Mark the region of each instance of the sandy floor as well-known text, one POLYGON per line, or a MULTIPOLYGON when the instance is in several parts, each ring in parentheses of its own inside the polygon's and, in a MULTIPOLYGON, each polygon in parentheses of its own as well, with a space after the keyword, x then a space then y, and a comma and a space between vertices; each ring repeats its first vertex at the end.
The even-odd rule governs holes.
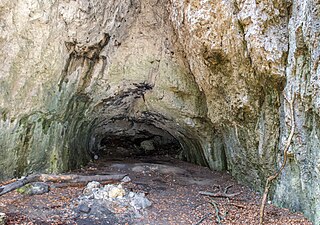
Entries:
MULTIPOLYGON (((52 185, 50 193, 34 196, 24 196, 16 192, 12 192, 0 197, 0 212, 6 213, 9 217, 8 224, 142 224, 164 225, 171 224, 250 224, 258 224, 259 216, 259 205, 260 199, 259 195, 248 188, 238 184, 227 172, 217 172, 198 166, 170 158, 160 157, 151 158, 105 161, 101 160, 90 164, 84 168, 73 173, 90 174, 127 173, 132 180, 124 185, 125 189, 145 193, 148 199, 152 201, 152 206, 142 211, 140 217, 134 216, 124 218, 121 214, 121 210, 117 213, 102 217, 96 215, 82 214, 77 211, 77 198, 82 194, 83 186, 62 187, 56 188, 52 185), (227 194, 240 193, 234 197, 229 198, 219 197, 210 197, 198 194, 202 191, 213 192, 224 191, 227 186, 227 194)), ((267 205, 266 209, 265 224, 313 224, 305 219, 302 214, 292 213, 286 209, 278 208, 272 205, 267 205)))

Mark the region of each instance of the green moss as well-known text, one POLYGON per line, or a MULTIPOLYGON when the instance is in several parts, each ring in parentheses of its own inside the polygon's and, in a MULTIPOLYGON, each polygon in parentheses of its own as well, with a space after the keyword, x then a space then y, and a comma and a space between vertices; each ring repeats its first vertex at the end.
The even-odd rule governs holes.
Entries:
POLYGON ((6 121, 8 117, 8 113, 9 113, 8 109, 0 108, 0 117, 1 115, 0 119, 3 119, 1 120, 6 121))
POLYGON ((18 193, 26 195, 30 194, 30 189, 31 191, 32 185, 31 184, 28 184, 24 185, 24 186, 17 189, 16 190, 18 193))
POLYGON ((57 173, 59 171, 58 168, 58 156, 56 152, 54 151, 53 151, 50 156, 50 163, 49 172, 52 173, 57 173))
POLYGON ((24 119, 21 121, 20 120, 20 124, 23 124, 22 127, 24 130, 24 131, 21 135, 21 142, 19 146, 18 144, 17 154, 16 152, 17 159, 15 175, 17 177, 19 177, 23 175, 27 166, 28 161, 27 163, 28 156, 30 152, 30 147, 29 149, 32 140, 34 128, 34 124, 28 123, 26 118, 22 118, 24 119))

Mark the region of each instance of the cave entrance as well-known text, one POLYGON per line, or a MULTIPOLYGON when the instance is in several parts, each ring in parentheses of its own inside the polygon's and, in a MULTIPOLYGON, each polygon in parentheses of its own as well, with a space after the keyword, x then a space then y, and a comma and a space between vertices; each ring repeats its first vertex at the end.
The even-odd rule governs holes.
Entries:
POLYGON ((100 133, 94 156, 96 158, 103 158, 107 159, 118 158, 139 157, 152 156, 170 156, 177 157, 181 154, 182 150, 180 142, 166 130, 159 128, 150 123, 133 121, 131 120, 117 120, 108 122, 108 124, 104 126, 104 132, 102 136, 100 133))
POLYGON ((166 118, 160 114, 150 113, 142 113, 137 117, 131 117, 119 114, 113 117, 107 119, 103 118, 94 121, 91 126, 93 129, 90 133, 89 152, 92 158, 96 160, 102 158, 106 161, 113 159, 117 160, 119 159, 152 156, 169 156, 193 163, 199 165, 208 167, 215 170, 226 170, 226 158, 224 152, 224 147, 222 137, 217 133, 212 133, 205 137, 200 132, 196 132, 188 127, 181 125, 175 121, 166 118))

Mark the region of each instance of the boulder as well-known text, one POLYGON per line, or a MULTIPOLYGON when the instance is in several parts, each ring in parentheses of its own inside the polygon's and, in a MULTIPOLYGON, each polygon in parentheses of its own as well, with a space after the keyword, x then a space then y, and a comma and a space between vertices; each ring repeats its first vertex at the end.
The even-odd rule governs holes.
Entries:
POLYGON ((145 154, 149 154, 154 151, 156 150, 156 149, 152 140, 145 140, 140 143, 140 147, 144 150, 145 154))
POLYGON ((43 182, 32 182, 34 183, 30 183, 22 187, 17 189, 17 193, 18 192, 22 194, 31 195, 39 195, 47 193, 50 191, 50 186, 47 184, 43 182))

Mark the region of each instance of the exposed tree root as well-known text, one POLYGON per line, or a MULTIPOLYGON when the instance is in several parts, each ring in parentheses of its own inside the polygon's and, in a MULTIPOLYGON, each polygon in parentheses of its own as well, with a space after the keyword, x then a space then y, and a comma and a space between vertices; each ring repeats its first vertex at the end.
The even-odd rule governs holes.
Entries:
POLYGON ((285 97, 286 100, 289 104, 290 109, 291 125, 291 130, 284 149, 283 157, 283 161, 281 166, 279 170, 273 175, 267 178, 266 185, 265 183, 265 188, 262 199, 260 209, 260 217, 259 224, 261 225, 263 224, 264 216, 264 211, 267 199, 268 194, 273 180, 274 180, 280 175, 286 164, 288 156, 288 151, 292 141, 293 135, 294 137, 295 128, 295 124, 294 111, 293 107, 295 95, 294 97, 294 94, 291 100, 289 100, 285 97))
POLYGON ((228 189, 232 187, 232 185, 228 186, 223 190, 225 191, 222 191, 222 189, 220 185, 214 185, 219 188, 219 191, 214 193, 210 192, 206 192, 202 191, 198 192, 202 195, 204 195, 212 197, 219 197, 228 198, 232 198, 240 194, 241 194, 241 192, 233 193, 229 194, 227 193, 228 189))
POLYGON ((4 185, 0 187, 0 196, 12 191, 25 185, 29 183, 36 182, 44 182, 65 183, 86 183, 92 181, 106 181, 117 180, 117 181, 122 179, 127 175, 125 174, 101 175, 93 175, 89 176, 71 174, 67 175, 57 175, 39 174, 35 174, 33 175, 27 176, 11 183, 4 185))

